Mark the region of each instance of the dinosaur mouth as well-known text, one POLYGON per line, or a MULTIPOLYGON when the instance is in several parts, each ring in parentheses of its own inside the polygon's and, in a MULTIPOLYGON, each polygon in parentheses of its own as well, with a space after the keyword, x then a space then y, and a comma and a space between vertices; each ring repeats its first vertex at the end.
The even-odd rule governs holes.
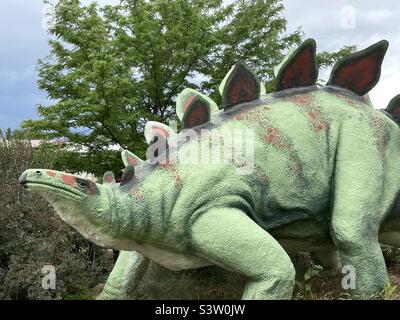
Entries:
POLYGON ((85 194, 75 189, 64 186, 66 185, 61 186, 54 184, 46 182, 30 181, 27 180, 25 181, 20 182, 22 186, 26 189, 33 189, 31 190, 41 189, 45 191, 49 191, 53 193, 57 192, 61 195, 67 193, 70 195, 81 198, 85 196, 85 194))

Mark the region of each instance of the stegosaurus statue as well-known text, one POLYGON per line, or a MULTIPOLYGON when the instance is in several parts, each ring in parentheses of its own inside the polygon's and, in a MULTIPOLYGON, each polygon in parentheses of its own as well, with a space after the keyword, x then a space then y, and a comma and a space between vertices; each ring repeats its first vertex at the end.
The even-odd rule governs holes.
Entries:
POLYGON ((295 271, 287 252, 307 251, 313 253, 324 267, 339 268, 340 264, 353 266, 356 273, 356 287, 350 293, 363 297, 380 292, 389 278, 379 242, 400 247, 400 204, 398 197, 400 186, 400 96, 394 98, 385 110, 375 110, 370 103, 367 94, 379 80, 382 61, 388 46, 388 41, 381 41, 364 50, 352 54, 337 62, 326 85, 317 85, 316 41, 308 39, 288 56, 276 71, 274 93, 265 94, 262 83, 244 63, 239 61, 229 72, 221 84, 222 110, 208 97, 191 89, 185 89, 177 99, 177 113, 184 129, 178 134, 168 126, 154 122, 147 123, 144 134, 149 145, 148 159, 143 161, 128 151, 121 152, 125 167, 120 185, 116 184, 112 173, 105 173, 103 185, 70 174, 48 170, 29 169, 22 174, 20 180, 28 189, 41 195, 53 205, 60 217, 88 239, 101 246, 123 250, 101 294, 100 299, 123 299, 139 283, 150 260, 173 270, 179 270, 214 265, 239 273, 248 279, 242 299, 291 299, 294 283, 295 271), (234 141, 225 148, 216 148, 234 131, 243 135, 232 134, 234 141), (205 160, 196 162, 205 150, 212 150, 205 160), (216 155, 225 161, 211 161, 216 155))

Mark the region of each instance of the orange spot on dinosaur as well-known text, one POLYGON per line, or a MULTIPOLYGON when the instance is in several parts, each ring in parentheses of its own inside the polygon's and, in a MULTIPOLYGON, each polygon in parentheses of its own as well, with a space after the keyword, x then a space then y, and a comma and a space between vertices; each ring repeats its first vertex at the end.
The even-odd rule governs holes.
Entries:
POLYGON ((53 171, 47 171, 48 176, 49 176, 54 178, 56 175, 57 174, 53 171))
POLYGON ((65 184, 72 186, 74 186, 76 182, 76 178, 73 176, 67 175, 63 175, 62 174, 61 179, 65 184))
POLYGON ((244 118, 242 114, 239 114, 235 116, 235 119, 239 121, 243 120, 244 118))
POLYGON ((128 156, 128 161, 130 165, 135 166, 137 165, 137 160, 132 156, 128 156))
POLYGON ((167 139, 169 137, 169 133, 165 130, 161 128, 153 128, 152 130, 152 134, 155 135, 160 135, 165 138, 167 139))
POLYGON ((314 118, 316 118, 316 113, 314 112, 308 112, 309 117, 314 118))
POLYGON ((187 98, 185 102, 184 103, 183 110, 185 113, 187 109, 192 101, 193 101, 194 97, 195 96, 190 96, 188 97, 187 98))

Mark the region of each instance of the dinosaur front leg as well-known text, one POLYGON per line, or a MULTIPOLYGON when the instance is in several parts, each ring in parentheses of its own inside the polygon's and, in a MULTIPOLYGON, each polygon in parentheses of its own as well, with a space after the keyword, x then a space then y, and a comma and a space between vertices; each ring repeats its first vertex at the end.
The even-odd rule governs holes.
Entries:
POLYGON ((293 290, 295 275, 294 267, 288 255, 275 239, 240 210, 232 208, 218 208, 205 213, 198 218, 192 227, 192 244, 197 254, 224 268, 241 274, 247 277, 248 281, 242 299, 291 299, 293 290))
POLYGON ((131 293, 136 289, 145 273, 149 264, 149 260, 139 253, 135 251, 121 251, 117 261, 109 277, 101 294, 97 299, 100 300, 121 300, 128 299, 131 293))

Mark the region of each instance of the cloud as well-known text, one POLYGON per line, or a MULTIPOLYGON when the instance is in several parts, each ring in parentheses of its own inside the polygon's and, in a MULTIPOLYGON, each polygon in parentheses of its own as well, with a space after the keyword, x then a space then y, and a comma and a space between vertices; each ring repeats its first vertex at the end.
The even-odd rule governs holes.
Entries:
POLYGON ((4 69, 0 70, 0 82, 3 84, 0 88, 0 94, 4 93, 4 91, 11 92, 9 91, 15 89, 19 92, 25 88, 19 88, 18 85, 22 82, 29 81, 36 77, 35 65, 31 65, 20 71, 9 69, 4 69))
MULTIPOLYGON (((1 33, 0 44, 0 128, 5 128, 9 127, 14 128, 18 127, 22 121, 28 118, 38 118, 35 109, 37 104, 46 103, 46 94, 37 88, 37 74, 35 68, 38 59, 42 58, 48 54, 49 48, 47 43, 48 37, 46 30, 43 26, 46 10, 42 0, 14 0, 10 1, 0 1, 0 11, 1 15, 0 24, 1 33)), ((120 0, 98 0, 99 5, 109 4, 117 4, 120 0)), ((82 4, 88 4, 91 0, 82 0, 82 4)))
MULTIPOLYGON (((317 51, 334 51, 346 45, 358 45, 362 49, 380 40, 385 39, 389 41, 390 45, 383 64, 380 82, 370 92, 371 100, 376 108, 384 108, 393 96, 400 93, 400 25, 397 20, 400 14, 400 6, 397 0, 369 1, 315 0, 302 1, 294 0, 283 0, 286 9, 285 14, 288 20, 288 31, 293 31, 301 25, 306 37, 312 37, 317 41, 317 51), (349 16, 352 12, 354 17, 349 16)), ((326 80, 329 76, 329 72, 324 71, 319 75, 326 80)))
POLYGON ((380 24, 384 25, 387 20, 390 19, 396 15, 396 12, 393 11, 388 9, 381 9, 383 10, 366 11, 368 12, 364 15, 364 19, 369 22, 375 24, 380 24))
POLYGON ((42 0, 14 0, 12 1, 0 1, 0 8, 1 15, 0 24, 0 29, 2 30, 0 48, 0 128, 4 128, 8 127, 15 128, 25 119, 29 117, 36 117, 35 110, 35 105, 43 101, 45 95, 37 89, 36 83, 37 79, 35 68, 38 59, 46 55, 48 51, 46 31, 41 26, 43 17, 42 12, 42 0))

